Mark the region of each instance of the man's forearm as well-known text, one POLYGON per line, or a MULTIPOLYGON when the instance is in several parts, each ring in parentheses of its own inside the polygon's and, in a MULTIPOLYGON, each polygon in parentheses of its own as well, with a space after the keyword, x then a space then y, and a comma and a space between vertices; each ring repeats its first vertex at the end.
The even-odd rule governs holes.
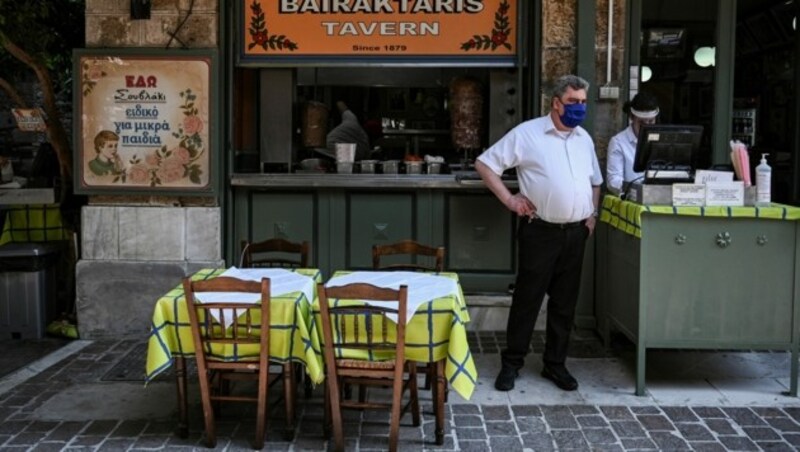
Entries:
POLYGON ((504 205, 508 205, 507 201, 513 195, 507 188, 502 181, 502 178, 496 174, 487 166, 480 161, 476 161, 475 168, 478 173, 487 187, 504 205))
POLYGON ((593 186, 592 189, 593 193, 592 194, 594 209, 595 212, 599 212, 600 206, 600 186, 593 186))

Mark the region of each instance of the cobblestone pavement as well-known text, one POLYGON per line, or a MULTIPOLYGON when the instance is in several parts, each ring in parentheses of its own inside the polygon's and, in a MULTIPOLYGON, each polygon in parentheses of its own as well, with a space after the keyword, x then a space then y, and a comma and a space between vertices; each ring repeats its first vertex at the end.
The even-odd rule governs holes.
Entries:
MULTIPOLYGON (((448 406, 444 446, 435 446, 429 393, 423 390, 423 425, 413 428, 408 417, 402 421, 400 445, 402 450, 524 451, 575 450, 615 451, 620 450, 688 450, 711 451, 738 450, 800 450, 800 406, 703 406, 541 405, 523 400, 507 405, 490 405, 471 403, 453 403, 448 406)), ((133 387, 142 398, 162 387, 168 394, 171 389, 169 375, 145 388, 140 383, 115 381, 122 360, 142 344, 134 341, 97 341, 0 395, 0 451, 124 451, 203 449, 202 412, 195 400, 190 407, 190 436, 183 440, 173 433, 175 425, 174 400, 153 400, 167 406, 160 415, 137 418, 131 411, 120 410, 119 415, 101 419, 81 419, 81 412, 92 412, 99 405, 113 405, 112 399, 82 399, 74 396, 74 409, 61 413, 47 412, 54 400, 77 392, 82 387, 101 387, 107 390, 104 394, 115 394, 116 388, 133 387)), ((280 403, 273 403, 265 450, 324 450, 330 446, 323 436, 321 388, 316 388, 311 398, 298 397, 299 423, 292 441, 283 441, 284 420, 279 410, 280 403)), ((385 450, 387 446, 388 413, 356 413, 346 415, 347 450, 385 450)), ((250 407, 226 409, 217 424, 218 442, 216 450, 249 450, 254 430, 254 416, 250 407)), ((493 390, 490 383, 479 386, 479 391, 493 390)))

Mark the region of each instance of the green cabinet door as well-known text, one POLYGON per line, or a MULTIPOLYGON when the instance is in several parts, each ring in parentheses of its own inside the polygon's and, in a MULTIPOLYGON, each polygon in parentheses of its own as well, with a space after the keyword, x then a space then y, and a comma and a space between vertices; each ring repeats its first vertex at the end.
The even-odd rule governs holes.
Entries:
MULTIPOLYGON (((417 239, 416 222, 416 193, 378 193, 352 192, 347 194, 347 219, 346 234, 347 240, 344 266, 349 269, 356 268, 372 268, 372 245, 377 244, 385 244, 400 241, 406 239, 417 239)), ((387 259, 386 263, 392 263, 393 259, 387 259)))
POLYGON ((448 268, 453 271, 474 271, 508 273, 515 273, 514 217, 492 194, 481 194, 452 194, 447 197, 448 212, 447 225, 448 268))
POLYGON ((251 192, 249 223, 246 239, 253 241, 259 241, 271 238, 281 238, 295 242, 309 241, 311 245, 310 264, 316 267, 319 254, 319 241, 315 234, 316 228, 316 195, 312 193, 251 192))
POLYGON ((699 218, 662 215, 645 215, 642 222, 641 275, 648 280, 642 293, 647 325, 646 336, 648 345, 668 342, 674 345, 685 343, 689 346, 720 346, 735 343, 756 347, 792 343, 795 243, 795 221, 740 218, 699 218))

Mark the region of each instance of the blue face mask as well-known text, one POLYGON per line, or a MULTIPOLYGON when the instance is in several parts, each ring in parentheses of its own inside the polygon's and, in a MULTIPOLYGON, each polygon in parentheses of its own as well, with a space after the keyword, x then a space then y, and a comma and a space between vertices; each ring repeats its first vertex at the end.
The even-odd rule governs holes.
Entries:
POLYGON ((562 104, 564 107, 564 113, 558 117, 563 125, 569 128, 574 128, 580 125, 586 117, 587 113, 586 104, 581 103, 573 104, 562 104))

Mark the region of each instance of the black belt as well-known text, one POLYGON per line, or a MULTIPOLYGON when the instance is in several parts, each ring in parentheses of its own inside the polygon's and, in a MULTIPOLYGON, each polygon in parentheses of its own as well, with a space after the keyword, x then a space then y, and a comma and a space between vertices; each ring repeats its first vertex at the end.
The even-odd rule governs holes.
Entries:
POLYGON ((529 223, 538 225, 550 228, 559 229, 568 229, 578 227, 584 225, 584 220, 580 221, 565 223, 554 223, 548 222, 539 218, 532 218, 529 223))

